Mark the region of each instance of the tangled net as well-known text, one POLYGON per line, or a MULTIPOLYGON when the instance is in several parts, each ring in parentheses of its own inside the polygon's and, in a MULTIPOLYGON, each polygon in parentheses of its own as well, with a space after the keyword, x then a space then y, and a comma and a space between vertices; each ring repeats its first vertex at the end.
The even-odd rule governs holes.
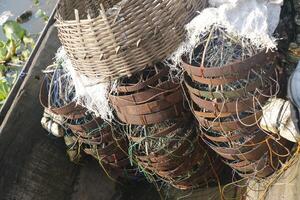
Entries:
POLYGON ((267 132, 260 128, 259 123, 263 116, 262 108, 267 102, 269 98, 275 97, 279 90, 275 65, 276 53, 271 52, 267 52, 259 46, 252 45, 251 41, 246 38, 231 35, 221 26, 217 25, 213 25, 209 31, 202 34, 199 45, 193 52, 182 57, 182 66, 184 70, 183 79, 184 86, 188 92, 187 96, 191 108, 200 125, 202 133, 202 140, 213 150, 222 157, 224 162, 233 169, 233 173, 247 180, 254 179, 263 179, 278 171, 286 160, 290 157, 290 143, 278 134, 267 132))
POLYGON ((118 118, 121 122, 115 122, 122 125, 122 132, 127 136, 130 143, 129 148, 129 154, 131 161, 137 165, 150 181, 155 183, 160 182, 171 185, 182 190, 194 189, 199 187, 203 187, 216 182, 216 176, 222 169, 222 165, 218 161, 218 157, 208 150, 198 137, 198 132, 194 125, 193 120, 185 109, 183 93, 179 83, 170 79, 168 75, 170 69, 159 63, 158 65, 148 69, 142 73, 138 73, 133 77, 120 80, 119 86, 111 93, 110 98, 118 118))
POLYGON ((76 104, 74 100, 75 87, 72 79, 70 79, 68 71, 59 66, 57 67, 52 66, 47 68, 45 77, 41 88, 40 95, 41 104, 44 106, 48 113, 52 113, 48 116, 59 116, 62 118, 60 124, 64 130, 64 134, 63 136, 68 149, 67 151, 71 160, 75 162, 79 162, 83 152, 94 157, 103 168, 110 178, 109 171, 114 172, 114 175, 123 176, 133 176, 137 175, 137 170, 131 167, 127 154, 128 144, 127 138, 121 134, 113 131, 110 124, 98 117, 92 112, 83 107, 76 104))

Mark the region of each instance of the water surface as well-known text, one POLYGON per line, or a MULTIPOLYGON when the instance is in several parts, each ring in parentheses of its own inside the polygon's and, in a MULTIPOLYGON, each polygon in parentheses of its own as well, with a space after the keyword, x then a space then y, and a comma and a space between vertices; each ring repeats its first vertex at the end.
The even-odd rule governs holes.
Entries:
MULTIPOLYGON (((36 34, 40 33, 45 25, 45 21, 39 17, 35 17, 35 13, 40 9, 41 9, 46 12, 48 16, 50 15, 56 3, 56 0, 40 0, 40 2, 38 6, 33 5, 34 0, 0 0, 0 15, 6 11, 11 12, 13 16, 9 18, 14 20, 20 15, 26 11, 30 10, 33 14, 31 20, 21 25, 32 34, 36 34)), ((0 34, 0 39, 4 39, 4 37, 1 29, 0 34)))

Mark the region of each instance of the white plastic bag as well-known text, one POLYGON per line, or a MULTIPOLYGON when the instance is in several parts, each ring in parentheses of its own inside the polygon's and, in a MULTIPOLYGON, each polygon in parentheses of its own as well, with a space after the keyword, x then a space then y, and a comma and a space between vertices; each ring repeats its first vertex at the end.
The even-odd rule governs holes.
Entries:
POLYGON ((300 136, 292 120, 291 111, 291 103, 282 99, 276 98, 272 98, 269 103, 264 106, 263 109, 263 116, 260 122, 260 124, 261 128, 268 132, 280 134, 281 136, 290 141, 295 142, 300 141, 300 136))

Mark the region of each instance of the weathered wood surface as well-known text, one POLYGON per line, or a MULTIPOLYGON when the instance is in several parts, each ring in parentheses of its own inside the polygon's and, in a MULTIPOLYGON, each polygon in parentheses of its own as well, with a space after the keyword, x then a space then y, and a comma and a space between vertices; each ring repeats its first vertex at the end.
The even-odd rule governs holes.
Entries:
POLYGON ((42 115, 42 109, 39 103, 38 94, 42 76, 41 70, 51 63, 54 53, 59 45, 59 42, 55 34, 56 30, 51 29, 39 49, 38 54, 33 62, 31 69, 26 76, 22 86, 18 93, 8 114, 1 126, 0 131, 0 199, 66 199, 73 193, 72 185, 78 172, 78 167, 70 163, 66 156, 61 156, 66 153, 62 144, 56 140, 51 140, 47 135, 40 125, 40 119, 42 115))

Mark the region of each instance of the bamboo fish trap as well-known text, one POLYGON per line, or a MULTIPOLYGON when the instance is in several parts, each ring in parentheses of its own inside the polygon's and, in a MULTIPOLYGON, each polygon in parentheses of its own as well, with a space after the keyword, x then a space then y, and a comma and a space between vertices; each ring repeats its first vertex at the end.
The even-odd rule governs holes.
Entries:
POLYGON ((277 171, 290 155, 289 145, 288 142, 279 136, 261 130, 259 122, 262 118, 262 106, 266 104, 269 98, 276 96, 279 90, 275 69, 276 53, 256 49, 245 38, 233 39, 226 35, 224 30, 213 27, 205 45, 199 45, 195 50, 190 61, 187 56, 182 56, 182 67, 184 70, 184 86, 188 92, 187 96, 189 100, 191 109, 197 119, 202 130, 202 139, 206 144, 223 158, 224 162, 230 166, 236 173, 243 177, 265 178, 277 171))

